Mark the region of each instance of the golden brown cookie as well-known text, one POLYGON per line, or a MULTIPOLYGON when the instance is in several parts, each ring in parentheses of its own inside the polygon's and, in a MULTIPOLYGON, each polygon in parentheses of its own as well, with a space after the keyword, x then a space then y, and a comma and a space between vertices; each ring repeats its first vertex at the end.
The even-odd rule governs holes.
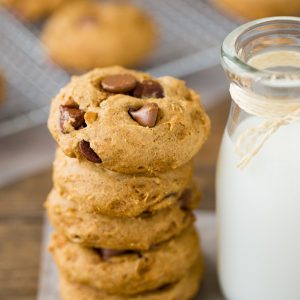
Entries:
POLYGON ((174 236, 179 234, 193 223, 194 217, 188 206, 188 203, 181 203, 177 202, 170 207, 160 210, 155 213, 146 213, 134 218, 124 217, 111 217, 100 214, 92 213, 88 213, 80 209, 71 201, 62 198, 53 190, 49 195, 46 204, 48 215, 52 224, 59 232, 64 234, 70 241, 86 246, 90 246, 99 248, 118 249, 147 250, 152 246, 167 240, 174 236))
POLYGON ((247 19, 255 19, 274 16, 300 16, 300 1, 290 0, 242 0, 213 0, 214 3, 223 10, 235 16, 240 17, 247 19))
POLYGON ((50 14, 60 6, 65 3, 73 1, 74 0, 0 0, 0 5, 3 5, 14 11, 18 16, 27 21, 36 21, 50 14))
POLYGON ((199 244, 197 232, 192 226, 181 234, 173 239, 155 246, 147 251, 121 251, 102 249, 88 248, 70 242, 61 235, 54 234, 50 245, 50 249, 60 271, 68 280, 100 289, 108 293, 130 295, 152 290, 167 284, 174 283, 182 278, 199 257, 199 244))
POLYGON ((175 169, 189 162, 200 149, 207 138, 210 130, 210 121, 199 101, 199 96, 192 90, 188 89, 183 81, 170 77, 154 78, 147 74, 118 67, 97 69, 79 77, 73 77, 72 81, 55 97, 52 103, 48 126, 54 138, 65 153, 69 156, 91 161, 97 166, 123 173, 140 173, 163 172, 171 169, 175 169))
POLYGON ((105 2, 99 3, 91 1, 82 2, 78 2, 67 5, 55 12, 48 21, 42 34, 42 40, 48 49, 50 55, 55 62, 68 69, 87 70, 97 67, 103 67, 117 64, 127 66, 135 65, 143 59, 154 46, 155 36, 154 26, 151 20, 141 11, 136 7, 131 4, 125 2, 121 3, 105 2))
POLYGON ((103 291, 84 285, 68 281, 67 279, 62 276, 60 283, 62 299, 65 300, 136 300, 191 300, 195 295, 200 285, 203 275, 203 258, 200 256, 187 273, 177 282, 169 285, 163 286, 155 290, 131 296, 127 295, 114 295, 108 294, 103 291))
POLYGON ((76 159, 67 157, 62 151, 58 149, 54 163, 53 179, 55 188, 62 197, 77 203, 79 208, 92 213, 96 212, 111 216, 128 216, 133 217, 141 214, 146 211, 149 212, 158 210, 173 205, 175 201, 182 196, 190 195, 192 202, 197 202, 199 195, 196 188, 192 183, 192 164, 189 163, 177 169, 163 173, 157 173, 152 175, 138 174, 132 176, 125 174, 116 173, 105 169, 96 167, 95 164, 90 163, 85 160, 79 161, 76 159), (192 189, 192 193, 188 191, 192 189))

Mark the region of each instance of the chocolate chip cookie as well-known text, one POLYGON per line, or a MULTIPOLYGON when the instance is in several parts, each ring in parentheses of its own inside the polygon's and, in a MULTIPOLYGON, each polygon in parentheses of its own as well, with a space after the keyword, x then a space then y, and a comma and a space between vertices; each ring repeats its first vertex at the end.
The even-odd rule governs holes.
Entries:
POLYGON ((62 197, 76 202, 79 207, 88 212, 105 214, 109 216, 125 216, 132 217, 137 216, 145 212, 155 211, 172 205, 181 197, 186 195, 190 196, 190 201, 195 202, 199 196, 197 189, 193 184, 192 177, 192 164, 188 163, 177 169, 163 173, 158 173, 150 175, 142 174, 131 175, 117 173, 103 168, 99 168, 85 160, 80 161, 76 159, 67 157, 61 150, 57 150, 54 166, 53 179, 55 188, 62 197))
POLYGON ((71 282, 62 276, 60 285, 62 297, 63 300, 100 300, 98 299, 107 300, 176 300, 189 300, 194 297, 199 287, 203 274, 203 261, 201 255, 187 273, 178 281, 172 284, 162 286, 154 290, 147 292, 129 296, 130 295, 116 295, 108 294, 103 291, 84 285, 72 282, 71 282))
POLYGON ((108 293, 115 294, 132 295, 156 289, 167 284, 174 283, 182 278, 195 262, 199 256, 199 244, 197 232, 192 226, 178 236, 168 241, 158 245, 153 246, 150 250, 146 251, 119 250, 88 248, 70 242, 60 234, 54 234, 50 245, 50 249, 61 272, 68 280, 100 289, 108 293))
POLYGON ((147 250, 154 245, 167 240, 179 234, 193 223, 194 217, 187 203, 177 201, 171 206, 153 213, 145 213, 135 218, 125 217, 111 217, 100 214, 90 213, 80 209, 71 201, 62 198, 53 190, 49 195, 46 204, 47 211, 51 222, 55 229, 62 233, 71 241, 82 245, 100 248, 138 250, 147 250))
POLYGON ((51 57, 55 62, 68 69, 73 70, 88 70, 97 67, 103 67, 117 64, 128 66, 135 65, 143 59, 154 46, 155 38, 155 29, 153 23, 145 13, 141 11, 136 7, 129 3, 97 2, 90 1, 80 2, 81 1, 65 6, 61 9, 55 12, 48 21, 42 33, 42 40, 46 46, 51 57))
POLYGON ((245 20, 246 19, 255 19, 268 17, 275 16, 300 16, 300 2, 292 0, 266 0, 262 1, 258 0, 242 0, 244 1, 236 0, 213 0, 212 2, 219 8, 224 12, 236 18, 245 20))
POLYGON ((65 3, 70 2, 75 0, 0 0, 0 5, 4 5, 6 7, 10 9, 18 16, 22 19, 26 21, 36 21, 50 14, 60 6, 65 3))
POLYGON ((210 130, 210 121, 199 101, 199 96, 192 90, 187 88, 183 81, 170 77, 154 78, 147 74, 118 67, 111 67, 100 69, 96 69, 82 76, 76 77, 53 99, 48 125, 50 131, 57 142, 66 155, 91 162, 96 166, 105 168, 122 173, 145 173, 162 172, 175 169, 189 162, 200 149, 207 138, 210 130))

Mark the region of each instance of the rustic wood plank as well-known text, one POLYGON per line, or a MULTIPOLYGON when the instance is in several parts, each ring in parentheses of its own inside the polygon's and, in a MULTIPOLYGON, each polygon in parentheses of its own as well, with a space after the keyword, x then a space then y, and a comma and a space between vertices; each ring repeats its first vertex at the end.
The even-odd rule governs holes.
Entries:
POLYGON ((4 188, 0 192, 0 291, 0 300, 31 300, 36 298, 38 277, 41 239, 41 234, 43 218, 43 203, 51 185, 51 180, 50 171, 48 170, 43 173, 4 188))

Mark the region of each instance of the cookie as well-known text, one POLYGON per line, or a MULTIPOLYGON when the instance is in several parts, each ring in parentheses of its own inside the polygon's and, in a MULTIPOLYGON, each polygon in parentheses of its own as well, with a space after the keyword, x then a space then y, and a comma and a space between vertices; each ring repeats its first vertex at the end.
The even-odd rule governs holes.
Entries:
POLYGON ((22 19, 26 21, 37 21, 53 12, 60 6, 65 3, 73 1, 71 0, 0 0, 0 5, 3 5, 8 8, 12 10, 18 16, 22 19))
POLYGON ((210 130, 210 121, 199 101, 199 96, 192 90, 188 89, 183 81, 170 77, 154 78, 147 74, 118 67, 108 67, 110 68, 97 69, 79 77, 73 77, 72 81, 53 99, 48 125, 50 131, 57 142, 66 155, 83 160, 88 160, 97 166, 121 173, 143 173, 164 172, 171 169, 175 169, 189 162, 200 149, 207 138, 210 130))
POLYGON ((42 40, 46 46, 51 57, 55 62, 64 67, 71 70, 88 70, 97 67, 104 67, 117 64, 127 66, 135 65, 144 59, 144 58, 154 46, 155 38, 155 30, 152 21, 141 11, 136 7, 128 3, 120 3, 106 2, 99 3, 90 1, 82 2, 78 2, 67 5, 53 14, 46 24, 42 34, 42 40))
POLYGON ((3 101, 4 103, 5 97, 5 81, 4 76, 0 70, 0 105, 3 101))
POLYGON ((81 210, 71 201, 61 198, 54 189, 49 195, 46 204, 47 211, 51 222, 55 229, 62 233, 71 241, 82 245, 101 248, 116 249, 147 250, 152 246, 167 240, 174 236, 179 234, 193 223, 194 217, 188 206, 184 203, 177 202, 170 207, 160 210, 155 213, 145 213, 140 216, 134 218, 122 217, 111 217, 100 214, 90 213, 81 210))
POLYGON ((140 294, 129 296, 108 294, 103 291, 84 285, 72 282, 61 276, 60 285, 62 300, 100 300, 98 299, 107 300, 176 300, 189 300, 193 298, 199 288, 203 275, 203 258, 200 256, 187 273, 177 282, 172 284, 160 287, 158 289, 140 294))
POLYGON ((263 0, 265 1, 257 0, 242 0, 244 1, 236 0, 214 0, 213 2, 221 9, 225 11, 230 13, 231 15, 241 17, 245 19, 255 19, 274 16, 300 16, 300 2, 292 0, 263 0))
POLYGON ((62 151, 58 149, 54 163, 53 180, 56 189, 62 197, 77 203, 80 209, 90 212, 95 212, 111 216, 127 216, 132 217, 137 216, 145 212, 155 211, 171 205, 180 197, 190 195, 192 202, 196 202, 199 197, 196 187, 193 187, 192 178, 192 164, 189 163, 177 169, 163 173, 158 173, 150 175, 141 174, 137 174, 133 176, 114 172, 101 168, 96 167, 95 164, 90 163, 85 160, 79 161, 76 159, 67 157, 62 151), (192 193, 188 191, 192 189, 192 193))
POLYGON ((106 249, 87 248, 70 242, 61 235, 54 234, 50 245, 50 249, 60 271, 68 280, 100 289, 108 293, 116 294, 131 295, 159 288, 164 285, 176 282, 182 278, 187 271, 195 262, 199 254, 199 244, 196 230, 192 226, 177 237, 161 244, 155 246, 147 251, 110 250, 106 249))

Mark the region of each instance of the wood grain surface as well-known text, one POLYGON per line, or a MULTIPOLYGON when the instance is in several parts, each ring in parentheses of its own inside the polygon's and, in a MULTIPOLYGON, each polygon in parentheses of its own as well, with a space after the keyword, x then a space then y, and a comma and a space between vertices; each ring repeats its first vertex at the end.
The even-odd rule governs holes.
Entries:
MULTIPOLYGON (((0 300, 31 300, 36 299, 39 267, 43 214, 43 203, 47 194, 51 187, 51 170, 46 170, 40 174, 23 180, 0 190, 0 300)), ((202 150, 195 159, 195 171, 197 183, 202 187, 204 194, 204 198, 202 204, 202 209, 206 209, 213 210, 215 206, 214 201, 214 186, 215 166, 219 145, 227 117, 229 100, 211 110, 209 114, 212 120, 212 133, 209 140, 202 150)))

